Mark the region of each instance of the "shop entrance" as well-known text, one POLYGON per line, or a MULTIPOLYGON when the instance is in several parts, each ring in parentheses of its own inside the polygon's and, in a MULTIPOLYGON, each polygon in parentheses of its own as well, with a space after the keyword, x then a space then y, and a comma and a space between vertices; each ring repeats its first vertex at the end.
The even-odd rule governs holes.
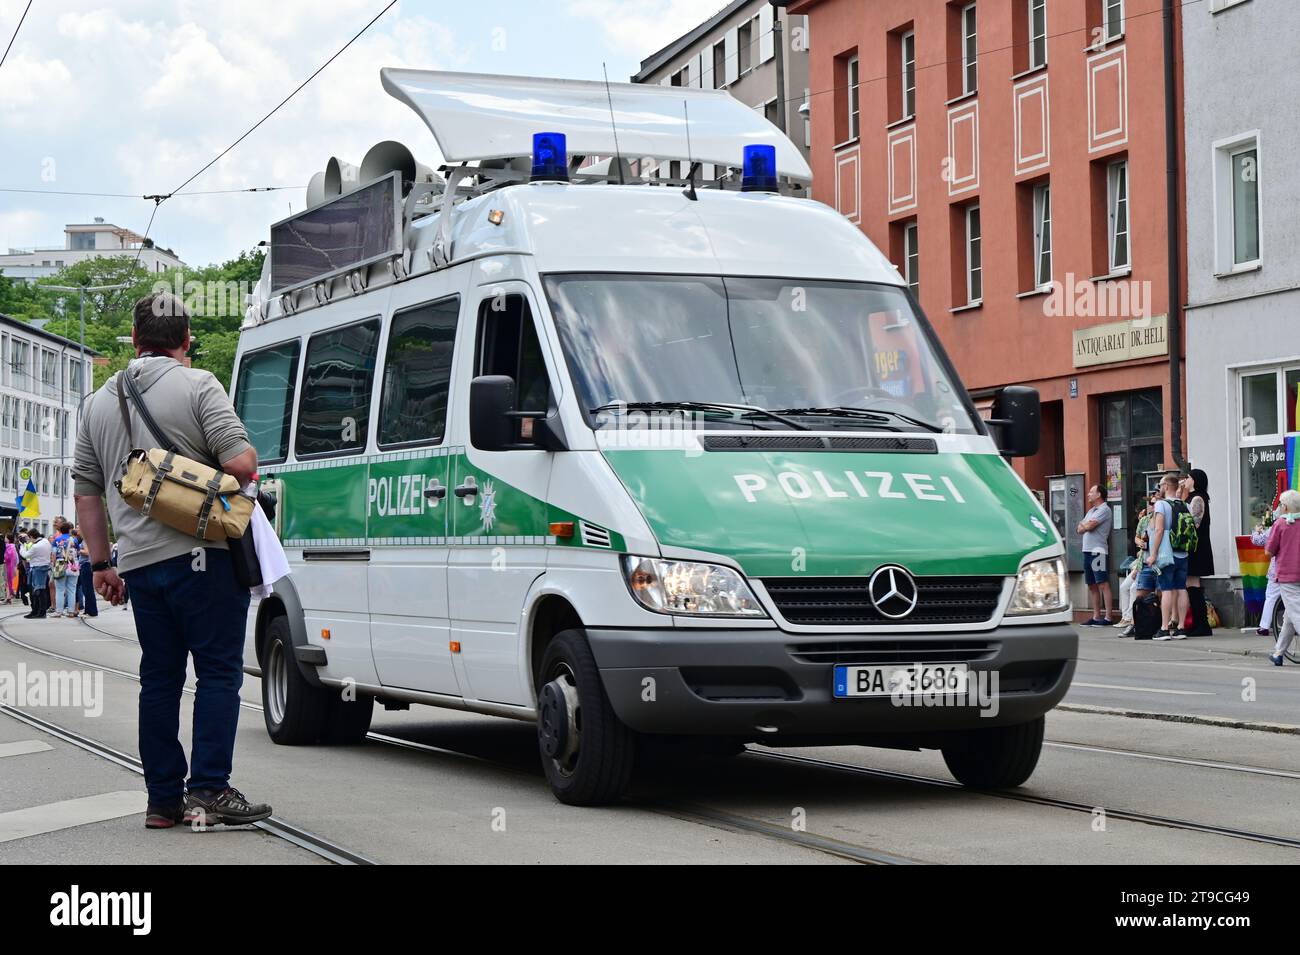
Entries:
POLYGON ((1133 538, 1137 512, 1146 496, 1146 474, 1161 467, 1164 449, 1162 392, 1158 389, 1151 390, 1102 396, 1099 400, 1101 423, 1101 470, 1103 491, 1114 512, 1111 540, 1112 567, 1117 568, 1122 556, 1135 554, 1133 538))

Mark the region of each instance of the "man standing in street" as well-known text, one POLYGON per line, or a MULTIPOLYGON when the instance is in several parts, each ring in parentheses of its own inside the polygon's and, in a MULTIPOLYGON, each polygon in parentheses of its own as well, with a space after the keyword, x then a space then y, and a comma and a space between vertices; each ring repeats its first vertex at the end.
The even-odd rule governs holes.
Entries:
POLYGON ((50 542, 44 538, 39 529, 33 528, 28 533, 28 542, 20 549, 20 557, 27 562, 29 584, 31 596, 31 611, 23 617, 29 619, 44 619, 52 602, 49 594, 48 585, 50 576, 52 548, 50 542))
POLYGON ((268 805, 252 803, 230 785, 242 679, 242 659, 249 590, 237 584, 226 542, 201 541, 132 509, 113 486, 135 441, 145 449, 155 443, 133 399, 128 399, 130 429, 125 428, 118 396, 123 374, 130 376, 147 410, 181 455, 209 463, 247 484, 255 478, 257 456, 219 381, 211 374, 182 363, 191 343, 188 308, 172 294, 157 292, 135 303, 132 339, 138 356, 85 402, 75 455, 75 494, 79 523, 87 543, 96 591, 116 606, 124 600, 124 577, 130 588, 140 652, 139 746, 149 794, 146 827, 167 828, 179 823, 242 825, 265 819, 273 812, 268 805), (188 786, 185 752, 179 740, 180 703, 191 654, 197 677, 188 786), (119 543, 118 567, 112 567, 103 499, 107 490, 108 512, 119 543))
POLYGON ((1109 573, 1109 540, 1112 524, 1112 512, 1099 485, 1091 485, 1085 498, 1089 509, 1077 528, 1082 537, 1081 543, 1084 560, 1084 576, 1092 598, 1093 616, 1082 626, 1109 626, 1111 622, 1111 604, 1112 598, 1109 573))

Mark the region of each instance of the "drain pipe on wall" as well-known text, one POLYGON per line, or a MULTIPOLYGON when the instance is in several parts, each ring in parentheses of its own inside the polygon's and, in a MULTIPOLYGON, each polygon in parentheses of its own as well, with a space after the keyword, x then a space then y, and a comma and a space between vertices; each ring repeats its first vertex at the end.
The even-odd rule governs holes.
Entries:
POLYGON ((1170 396, 1170 443, 1174 460, 1179 470, 1188 471, 1189 465, 1183 450, 1183 434, 1182 367, 1183 335, 1180 254, 1180 169, 1178 123, 1180 112, 1177 91, 1175 0, 1163 0, 1163 26, 1165 137, 1166 141, 1168 236, 1168 333, 1170 396))

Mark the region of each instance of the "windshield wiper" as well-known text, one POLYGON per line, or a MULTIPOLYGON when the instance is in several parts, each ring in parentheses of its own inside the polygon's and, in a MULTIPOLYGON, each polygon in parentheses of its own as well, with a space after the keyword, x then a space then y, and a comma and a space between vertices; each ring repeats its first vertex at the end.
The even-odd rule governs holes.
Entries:
MULTIPOLYGON (((943 427, 899 412, 882 409, 868 409, 843 406, 826 407, 796 408, 779 409, 779 413, 787 415, 799 415, 853 418, 873 421, 884 425, 891 417, 935 433, 943 433, 943 427)), ((898 430, 896 427, 889 430, 898 430)))
POLYGON ((639 411, 652 410, 669 410, 737 412, 743 417, 763 417, 780 422, 795 430, 810 430, 808 426, 775 412, 752 405, 686 400, 666 401, 612 402, 587 410, 592 415, 604 412, 623 410, 639 411))

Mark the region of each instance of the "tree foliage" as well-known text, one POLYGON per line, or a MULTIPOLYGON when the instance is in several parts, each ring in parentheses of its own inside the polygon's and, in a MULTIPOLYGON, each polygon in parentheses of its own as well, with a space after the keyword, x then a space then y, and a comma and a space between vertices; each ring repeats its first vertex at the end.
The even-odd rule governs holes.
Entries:
POLYGON ((96 257, 78 262, 32 284, 0 276, 0 313, 26 321, 45 319, 45 329, 76 341, 81 334, 79 294, 51 291, 48 286, 76 286, 87 287, 126 284, 125 289, 85 294, 85 344, 109 360, 95 368, 95 387, 125 365, 135 353, 130 341, 134 303, 157 287, 169 290, 183 298, 192 311, 191 334, 194 341, 190 354, 193 365, 211 371, 228 390, 245 304, 244 295, 253 290, 261 274, 265 251, 255 248, 225 262, 196 269, 176 269, 153 274, 128 257, 96 257))

